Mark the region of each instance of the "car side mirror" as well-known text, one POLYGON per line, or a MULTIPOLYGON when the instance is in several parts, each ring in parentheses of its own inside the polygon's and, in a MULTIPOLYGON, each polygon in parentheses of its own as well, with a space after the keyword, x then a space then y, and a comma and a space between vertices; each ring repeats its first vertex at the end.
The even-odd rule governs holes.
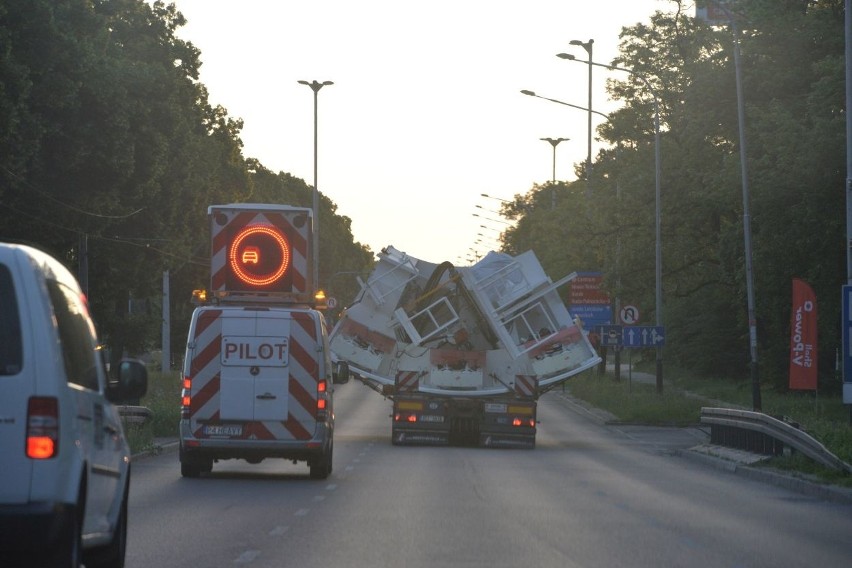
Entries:
POLYGON ((142 397, 147 393, 148 379, 148 375, 147 368, 142 361, 135 359, 122 359, 119 363, 118 368, 115 374, 117 380, 109 382, 107 394, 108 399, 113 402, 133 403, 135 401, 138 405, 138 399, 142 397))

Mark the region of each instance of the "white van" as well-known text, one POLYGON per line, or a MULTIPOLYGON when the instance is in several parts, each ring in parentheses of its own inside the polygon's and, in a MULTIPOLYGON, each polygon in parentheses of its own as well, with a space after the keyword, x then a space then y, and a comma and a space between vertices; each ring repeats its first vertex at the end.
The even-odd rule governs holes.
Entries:
POLYGON ((311 478, 324 479, 332 472, 334 417, 332 399, 332 366, 326 326, 321 312, 306 306, 254 303, 247 301, 240 305, 212 305, 195 308, 191 321, 183 374, 182 407, 179 456, 182 476, 192 477, 211 472, 214 460, 243 459, 251 463, 258 463, 268 457, 308 462, 311 478))
POLYGON ((123 566, 126 542, 128 493, 130 481, 130 454, 117 408, 110 401, 143 396, 147 387, 147 370, 138 361, 123 361, 117 371, 117 381, 109 382, 86 301, 76 279, 59 261, 29 246, 0 243, 0 465, 0 566, 59 566, 76 568, 84 561, 87 568, 123 566))

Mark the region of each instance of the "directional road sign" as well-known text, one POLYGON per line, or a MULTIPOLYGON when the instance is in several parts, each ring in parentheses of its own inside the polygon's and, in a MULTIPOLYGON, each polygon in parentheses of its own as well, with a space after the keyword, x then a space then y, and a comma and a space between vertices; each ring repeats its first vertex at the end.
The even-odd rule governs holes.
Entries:
POLYGON ((602 347, 603 346, 620 346, 622 343, 622 326, 618 325, 603 325, 598 327, 602 347))
POLYGON ((665 330, 664 326, 624 326, 622 333, 623 346, 627 348, 638 348, 663 346, 665 343, 665 330))

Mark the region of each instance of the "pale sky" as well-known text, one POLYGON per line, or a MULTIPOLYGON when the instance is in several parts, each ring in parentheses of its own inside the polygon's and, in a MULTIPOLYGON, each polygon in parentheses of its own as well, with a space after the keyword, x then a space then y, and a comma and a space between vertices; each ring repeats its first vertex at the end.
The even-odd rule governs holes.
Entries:
MULTIPOLYGON (((450 261, 463 266, 475 254, 484 255, 505 225, 498 220, 499 200, 482 197, 481 193, 507 200, 551 179, 554 155, 552 146, 541 138, 571 138, 556 147, 556 179, 575 180, 574 166, 587 158, 587 112, 522 95, 522 88, 586 108, 588 100, 588 65, 556 58, 557 53, 568 52, 584 62, 588 56, 583 47, 569 45, 570 40, 593 41, 593 61, 608 63, 616 56, 621 28, 648 21, 656 10, 672 11, 674 4, 667 0, 436 0, 172 0, 189 21, 178 34, 201 50, 201 81, 209 88, 210 100, 243 121, 244 156, 256 158, 269 170, 287 172, 314 185, 314 92, 297 80, 335 82, 321 89, 318 98, 318 189, 338 205, 338 213, 350 217, 355 239, 376 252, 388 245, 430 262, 450 261)), ((593 111, 608 112, 615 108, 604 90, 605 79, 621 77, 596 66, 593 70, 593 111)), ((593 128, 602 118, 593 114, 593 128)))

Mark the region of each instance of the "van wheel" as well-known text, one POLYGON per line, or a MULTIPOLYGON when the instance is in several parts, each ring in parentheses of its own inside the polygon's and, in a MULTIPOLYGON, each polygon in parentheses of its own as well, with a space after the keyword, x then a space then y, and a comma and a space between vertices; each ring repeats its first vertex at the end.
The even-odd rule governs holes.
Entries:
POLYGON ((202 473, 210 473, 212 470, 212 460, 195 458, 189 456, 181 449, 179 453, 179 456, 181 468, 181 476, 189 478, 196 478, 202 473))
POLYGON ((94 550, 90 553, 86 554, 84 559, 86 568, 123 568, 126 551, 129 489, 129 480, 124 492, 120 511, 114 533, 112 539, 108 545, 94 550))
POLYGON ((309 462, 310 472, 311 479, 325 479, 332 473, 333 449, 333 442, 329 442, 328 448, 317 458, 309 462))

